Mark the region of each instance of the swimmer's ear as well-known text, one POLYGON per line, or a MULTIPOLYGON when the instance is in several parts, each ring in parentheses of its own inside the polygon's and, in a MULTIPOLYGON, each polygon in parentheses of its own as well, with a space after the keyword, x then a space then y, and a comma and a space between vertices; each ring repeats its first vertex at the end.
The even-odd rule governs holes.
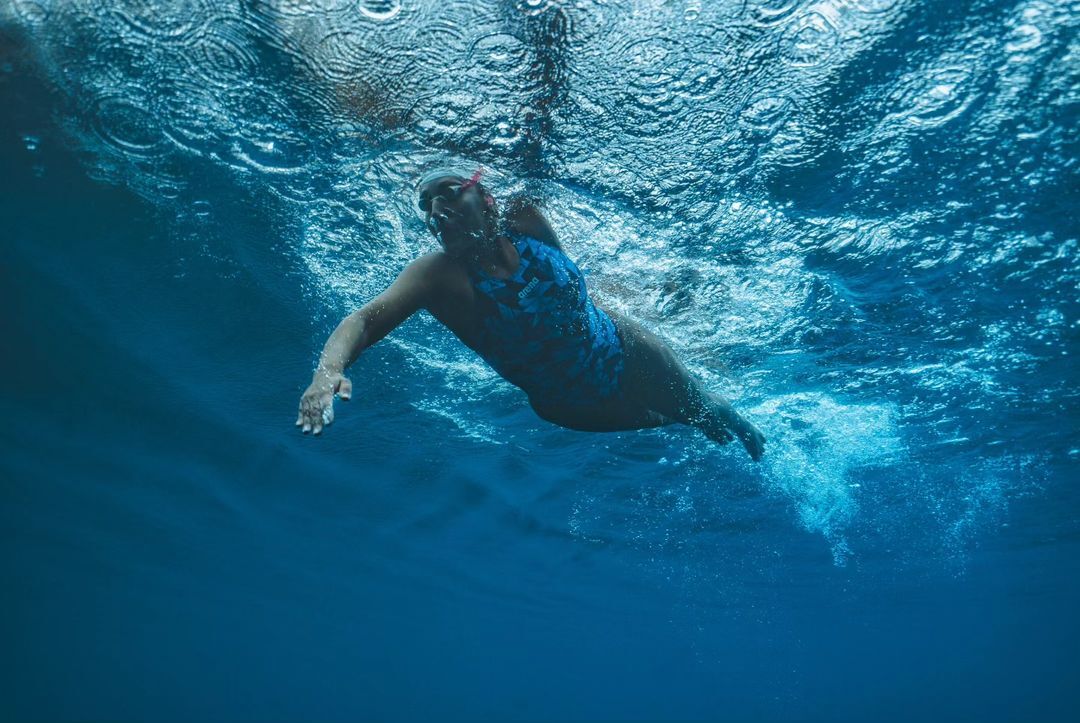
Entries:
POLYGON ((496 211, 496 203, 494 197, 488 192, 484 190, 484 199, 487 207, 493 211, 496 211))

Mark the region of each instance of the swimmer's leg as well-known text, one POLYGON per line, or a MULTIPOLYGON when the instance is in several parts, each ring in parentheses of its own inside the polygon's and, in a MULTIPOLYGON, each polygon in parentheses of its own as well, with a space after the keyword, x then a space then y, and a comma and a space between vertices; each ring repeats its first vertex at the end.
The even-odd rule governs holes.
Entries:
POLYGON ((738 436, 754 460, 760 459, 764 449, 764 436, 751 424, 735 411, 727 400, 702 388, 663 340, 637 323, 621 315, 607 312, 615 322, 624 344, 625 362, 622 383, 623 394, 629 399, 668 418, 698 428, 714 441, 723 444, 738 436))

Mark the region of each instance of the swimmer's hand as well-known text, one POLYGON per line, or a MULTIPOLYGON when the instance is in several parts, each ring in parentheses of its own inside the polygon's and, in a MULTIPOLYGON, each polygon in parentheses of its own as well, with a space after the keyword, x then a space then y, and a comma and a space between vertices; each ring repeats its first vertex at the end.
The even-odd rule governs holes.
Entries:
POLYGON ((736 434, 754 461, 759 461, 763 455, 766 440, 763 434, 751 423, 742 415, 736 414, 731 426, 731 430, 736 434))
POLYGON ((335 393, 347 402, 351 398, 352 390, 351 381, 340 373, 317 371, 312 382, 302 396, 296 426, 301 427, 304 434, 312 432, 316 435, 320 434, 324 426, 331 424, 334 418, 333 403, 335 393))

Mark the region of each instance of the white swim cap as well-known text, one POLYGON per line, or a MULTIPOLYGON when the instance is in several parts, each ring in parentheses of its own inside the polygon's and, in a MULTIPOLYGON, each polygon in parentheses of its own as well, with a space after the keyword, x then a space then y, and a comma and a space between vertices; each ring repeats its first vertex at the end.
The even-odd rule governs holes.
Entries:
POLYGON ((417 189, 430 182, 445 177, 450 176, 463 179, 467 179, 472 175, 472 171, 463 169, 462 167, 453 167, 447 166, 434 169, 423 174, 416 184, 417 189))

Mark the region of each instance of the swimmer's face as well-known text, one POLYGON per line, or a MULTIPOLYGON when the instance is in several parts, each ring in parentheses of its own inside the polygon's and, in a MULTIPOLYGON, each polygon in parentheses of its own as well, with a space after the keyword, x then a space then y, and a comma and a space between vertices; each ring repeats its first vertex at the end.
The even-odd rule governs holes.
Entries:
POLYGON ((430 180, 419 188, 418 206, 425 215, 425 224, 449 255, 463 257, 475 251, 478 243, 488 238, 491 225, 491 211, 490 198, 478 184, 470 184, 461 176, 449 175, 430 180))

